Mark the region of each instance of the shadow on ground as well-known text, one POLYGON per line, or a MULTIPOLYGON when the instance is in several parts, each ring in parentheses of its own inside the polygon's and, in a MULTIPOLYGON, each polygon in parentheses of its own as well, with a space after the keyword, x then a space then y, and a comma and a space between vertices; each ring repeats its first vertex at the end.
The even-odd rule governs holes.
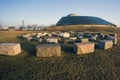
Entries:
POLYGON ((21 42, 21 48, 25 51, 30 55, 32 56, 36 56, 36 45, 34 45, 28 42, 21 42))
POLYGON ((74 46, 73 45, 65 44, 61 44, 61 47, 62 51, 66 52, 67 53, 75 54, 73 48, 74 46))
POLYGON ((31 43, 27 41, 22 37, 21 36, 17 36, 18 39, 20 39, 20 42, 22 50, 26 51, 28 54, 28 55, 35 56, 36 56, 36 45, 31 43))

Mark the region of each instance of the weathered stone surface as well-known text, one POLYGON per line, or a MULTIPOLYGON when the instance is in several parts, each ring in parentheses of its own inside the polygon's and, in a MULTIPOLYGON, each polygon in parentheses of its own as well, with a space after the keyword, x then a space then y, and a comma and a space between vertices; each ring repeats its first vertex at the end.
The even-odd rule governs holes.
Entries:
POLYGON ((90 37, 89 38, 90 41, 95 41, 97 38, 94 36, 90 37))
POLYGON ((16 55, 21 53, 21 50, 20 43, 0 43, 0 54, 12 56, 16 55))
POLYGON ((76 38, 78 37, 69 37, 69 39, 74 40, 78 39, 76 38))
POLYGON ((60 33, 60 37, 62 37, 66 38, 70 37, 70 33, 66 32, 62 33, 60 33))
POLYGON ((31 36, 31 34, 29 33, 27 33, 26 36, 31 36))
POLYGON ((31 34, 25 34, 21 36, 24 38, 26 38, 31 36, 31 34))
POLYGON ((98 46, 99 48, 104 49, 108 49, 112 47, 113 45, 113 44, 112 40, 102 40, 104 41, 99 41, 98 46))
POLYGON ((111 33, 110 36, 118 37, 117 36, 117 34, 113 33, 111 33))
POLYGON ((38 38, 38 42, 42 42, 44 40, 42 38, 38 38))
POLYGON ((87 39, 89 38, 83 38, 79 40, 82 42, 82 43, 90 41, 87 39))
POLYGON ((88 42, 84 43, 75 43, 74 52, 75 50, 76 54, 85 54, 94 52, 94 43, 88 42))
POLYGON ((117 37, 111 36, 109 36, 108 40, 112 40, 114 45, 118 44, 117 43, 117 37))
POLYGON ((58 38, 49 38, 48 37, 47 42, 54 43, 58 43, 58 38))
POLYGON ((57 56, 61 56, 61 46, 58 44, 41 44, 36 47, 37 48, 37 52, 36 56, 39 57, 46 57, 57 56))
POLYGON ((98 38, 104 38, 105 35, 102 33, 98 33, 97 36, 98 34, 98 38))
POLYGON ((71 39, 67 39, 63 42, 66 44, 72 44, 76 41, 71 39))
POLYGON ((47 34, 48 37, 52 37, 52 34, 48 33, 50 34, 47 34))
POLYGON ((77 36, 78 39, 82 39, 84 37, 82 36, 77 36))
POLYGON ((113 38, 115 39, 112 39, 114 45, 118 44, 117 43, 117 38, 113 38))
POLYGON ((49 33, 45 32, 41 34, 43 35, 41 36, 44 36, 49 35, 47 34, 49 33))
POLYGON ((33 36, 34 36, 38 35, 35 33, 30 34, 33 36))
POLYGON ((26 37, 27 42, 28 41, 31 41, 33 39, 30 35, 30 37, 26 37))
POLYGON ((44 35, 41 33, 37 33, 37 37, 42 37, 44 35))
POLYGON ((22 35, 23 39, 24 38, 28 37, 26 35, 22 35))

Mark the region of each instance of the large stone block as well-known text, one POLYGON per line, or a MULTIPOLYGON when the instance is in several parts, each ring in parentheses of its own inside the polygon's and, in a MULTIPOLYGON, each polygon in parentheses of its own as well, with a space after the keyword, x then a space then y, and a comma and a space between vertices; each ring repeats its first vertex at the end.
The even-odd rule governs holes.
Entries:
POLYGON ((75 43, 74 52, 75 50, 76 54, 85 54, 94 52, 94 43, 88 42, 84 43, 75 43))
POLYGON ((103 49, 108 49, 112 47, 113 45, 113 44, 112 40, 102 40, 104 41, 99 41, 98 44, 98 48, 103 49))
POLYGON ((113 38, 115 39, 109 39, 112 40, 114 45, 118 44, 117 43, 117 38, 113 38))
POLYGON ((57 56, 61 56, 61 46, 58 44, 41 44, 36 47, 37 48, 37 52, 36 56, 39 57, 46 57, 57 56))
POLYGON ((13 56, 21 53, 21 50, 20 43, 0 43, 0 54, 5 55, 13 56))
POLYGON ((112 40, 114 45, 118 44, 117 43, 117 37, 111 36, 109 36, 108 40, 112 40))

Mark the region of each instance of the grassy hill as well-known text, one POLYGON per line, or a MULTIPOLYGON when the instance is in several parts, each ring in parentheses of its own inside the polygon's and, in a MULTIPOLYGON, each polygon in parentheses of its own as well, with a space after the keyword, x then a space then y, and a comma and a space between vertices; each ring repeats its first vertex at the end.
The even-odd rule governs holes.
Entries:
MULTIPOLYGON (((118 44, 112 48, 107 50, 105 50, 95 49, 95 52, 91 54, 81 55, 77 55, 72 52, 72 46, 66 46, 66 48, 63 44, 62 51, 62 56, 60 57, 43 58, 39 58, 35 57, 35 55, 36 51, 35 46, 39 44, 36 42, 28 42, 24 40, 19 39, 17 36, 18 36, 25 33, 29 33, 31 32, 23 31, 1 31, 0 34, 0 41, 5 42, 21 42, 22 54, 15 56, 12 57, 0 55, 0 80, 120 80, 120 75, 119 77, 120 71, 120 39, 118 36, 118 44)), ((53 29, 47 28, 46 30, 52 31, 63 30, 70 30, 70 29, 74 31, 74 30, 79 31, 98 31, 107 33, 114 32, 119 34, 117 35, 120 35, 119 28, 95 28, 80 28, 78 29, 74 28, 60 29, 55 28, 53 29)))
POLYGON ((110 32, 119 32, 120 28, 114 27, 102 27, 88 26, 74 25, 67 25, 65 26, 50 26, 46 28, 46 30, 51 31, 91 31, 96 32, 100 31, 107 32, 105 31, 110 32))

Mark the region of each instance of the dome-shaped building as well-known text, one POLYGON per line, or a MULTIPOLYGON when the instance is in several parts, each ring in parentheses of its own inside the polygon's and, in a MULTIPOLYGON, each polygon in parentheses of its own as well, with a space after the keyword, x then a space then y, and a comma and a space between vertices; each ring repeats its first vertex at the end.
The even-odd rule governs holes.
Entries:
POLYGON ((92 25, 97 26, 95 25, 100 26, 116 26, 116 25, 107 21, 97 17, 87 16, 79 16, 76 14, 70 14, 66 16, 61 18, 56 25, 58 26, 67 25, 90 25, 94 26, 92 25))

